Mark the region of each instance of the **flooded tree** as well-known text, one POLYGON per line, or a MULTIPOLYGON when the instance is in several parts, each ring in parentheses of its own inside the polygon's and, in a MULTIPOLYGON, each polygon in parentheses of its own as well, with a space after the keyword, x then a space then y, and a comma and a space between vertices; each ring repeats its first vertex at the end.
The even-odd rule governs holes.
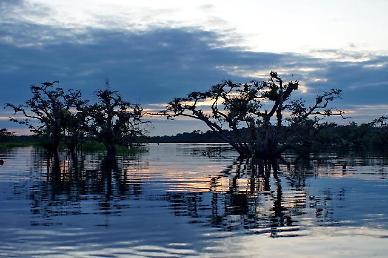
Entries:
POLYGON ((142 135, 143 131, 140 125, 144 123, 142 119, 143 115, 143 111, 140 105, 130 103, 122 98, 118 92, 107 89, 97 91, 98 102, 91 104, 81 97, 81 91, 71 89, 66 91, 58 86, 57 88, 58 81, 53 81, 31 86, 31 91, 33 96, 22 105, 16 105, 8 103, 6 106, 12 108, 15 113, 11 120, 23 125, 27 125, 31 132, 43 138, 45 146, 54 159, 55 164, 59 164, 59 148, 60 144, 64 144, 71 156, 73 161, 77 161, 77 154, 86 136, 95 137, 96 140, 103 143, 107 151, 107 160, 113 161, 116 153, 116 145, 132 146, 138 136, 142 135), (21 113, 20 117, 14 116, 21 113))
POLYGON ((116 145, 130 145, 135 137, 142 135, 143 132, 140 126, 144 121, 142 120, 143 116, 143 110, 140 105, 134 104, 124 100, 118 92, 107 89, 97 91, 98 102, 90 106, 87 112, 90 117, 89 126, 90 133, 95 136, 97 140, 103 143, 107 151, 107 160, 112 162, 115 158, 116 152, 116 145))
POLYGON ((58 152, 60 143, 63 138, 63 130, 65 126, 66 114, 70 113, 75 104, 78 100, 80 96, 80 92, 71 90, 67 91, 59 87, 56 87, 59 82, 57 80, 52 82, 44 82, 40 84, 31 86, 31 91, 33 96, 22 105, 16 105, 8 103, 6 106, 12 108, 15 114, 22 114, 22 117, 11 117, 11 121, 14 121, 20 124, 27 125, 31 132, 42 137, 46 140, 45 146, 54 159, 54 164, 60 163, 59 162, 58 152))
POLYGON ((79 151, 79 147, 81 146, 89 132, 88 123, 88 101, 83 99, 79 90, 71 90, 70 92, 71 94, 66 95, 65 98, 66 102, 70 108, 65 110, 64 111, 63 134, 64 132, 64 142, 74 162, 77 158, 77 154, 79 151))
POLYGON ((162 113, 170 119, 177 117, 186 117, 202 121, 223 140, 229 143, 239 153, 241 158, 248 158, 252 157, 260 159, 271 160, 278 158, 282 152, 292 147, 304 144, 306 131, 316 128, 321 118, 334 115, 343 116, 343 111, 330 109, 328 104, 340 96, 342 90, 332 89, 317 96, 314 103, 309 106, 302 99, 291 99, 292 94, 298 89, 299 81, 284 82, 276 72, 271 72, 268 81, 253 81, 246 83, 239 83, 228 81, 212 86, 210 90, 201 92, 193 92, 182 98, 176 98, 168 104, 166 110, 162 113))

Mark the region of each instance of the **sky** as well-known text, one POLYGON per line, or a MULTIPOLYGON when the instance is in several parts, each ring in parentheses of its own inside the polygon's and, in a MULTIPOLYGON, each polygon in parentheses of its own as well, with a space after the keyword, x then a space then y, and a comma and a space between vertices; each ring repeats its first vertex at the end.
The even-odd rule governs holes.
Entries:
MULTIPOLYGON (((81 89, 85 97, 92 100, 97 89, 104 87, 105 81, 109 79, 112 88, 120 91, 124 97, 132 102, 141 103, 148 109, 160 109, 172 98, 182 96, 192 91, 206 90, 212 85, 228 79, 244 82, 253 79, 264 79, 272 69, 288 80, 299 80, 302 86, 299 93, 303 98, 310 99, 323 90, 338 88, 343 90, 343 98, 336 102, 336 106, 347 111, 351 121, 365 122, 382 115, 388 115, 388 16, 388 1, 384 0, 291 0, 266 0, 213 1, 143 0, 0 0, 0 107, 8 103, 21 103, 30 97, 29 85, 41 82, 59 80, 61 87, 81 89)), ((204 126, 192 121, 169 121, 157 119, 149 129, 151 135, 169 135, 184 131, 205 130, 204 126)), ((0 128, 7 127, 20 133, 25 132, 7 119, 10 111, 0 108, 0 128)))

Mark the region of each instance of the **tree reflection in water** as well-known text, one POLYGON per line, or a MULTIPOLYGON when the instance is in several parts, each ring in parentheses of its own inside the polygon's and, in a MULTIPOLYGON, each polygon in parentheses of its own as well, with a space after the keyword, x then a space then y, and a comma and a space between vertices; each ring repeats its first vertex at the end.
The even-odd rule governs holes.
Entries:
MULTIPOLYGON (((54 216, 61 216, 87 214, 100 214, 118 216, 131 207, 131 200, 141 200, 147 202, 144 207, 155 207, 149 202, 167 202, 167 207, 174 215, 186 217, 189 222, 212 227, 227 231, 258 233, 264 233, 274 237, 304 235, 307 224, 324 225, 336 225, 338 221, 333 213, 333 201, 344 201, 346 193, 344 188, 338 192, 334 192, 328 188, 319 193, 313 193, 306 185, 306 179, 327 173, 327 167, 334 167, 329 176, 346 176, 354 165, 361 161, 335 157, 331 158, 313 157, 294 166, 259 163, 253 163, 248 160, 236 160, 223 171, 213 173, 209 178, 205 166, 200 179, 201 185, 196 185, 190 171, 183 171, 180 178, 173 173, 169 174, 158 172, 160 163, 151 164, 141 155, 118 157, 116 166, 108 166, 102 162, 104 156, 100 153, 93 153, 81 156, 76 167, 71 161, 63 157, 59 167, 54 170, 42 152, 35 152, 33 170, 41 173, 31 173, 33 186, 30 186, 31 211, 34 215, 32 225, 52 225, 54 216), (179 187, 167 188, 172 184, 183 184, 179 187), (184 180, 194 182, 185 186, 184 180)), ((158 210, 147 210, 142 212, 157 219, 158 210)), ((209 157, 204 151, 193 149, 199 155, 209 157)), ((129 216, 137 212, 132 210, 124 216, 129 216)), ((159 206, 164 209, 166 204, 159 206)), ((371 158, 369 162, 375 162, 371 158)))
MULTIPOLYGON (((122 200, 133 198, 135 199, 140 197, 142 193, 142 182, 140 178, 130 181, 128 172, 129 168, 139 170, 145 169, 140 161, 140 155, 122 156, 117 159, 115 164, 108 164, 104 162, 104 157, 102 153, 96 153, 84 154, 78 159, 78 163, 74 164, 71 160, 63 156, 58 167, 54 167, 44 152, 36 151, 34 157, 34 165, 33 170, 38 172, 39 178, 34 178, 30 193, 30 199, 32 200, 31 209, 32 213, 40 216, 37 221, 44 217, 43 224, 50 225, 50 217, 55 216, 78 215, 85 209, 81 208, 82 204, 90 201, 98 203, 99 214, 120 214, 120 210, 127 208, 129 204, 123 204, 122 200)), ((95 213, 96 208, 93 207, 85 211, 95 213)))
POLYGON ((167 193, 167 198, 171 203, 171 207, 174 211, 176 215, 184 215, 194 217, 193 223, 202 221, 201 218, 206 218, 206 222, 212 226, 229 231, 245 229, 254 230, 251 232, 262 233, 270 233, 274 238, 279 231, 290 232, 287 236, 292 236, 291 232, 297 231, 299 228, 293 225, 293 215, 300 214, 299 208, 306 208, 306 194, 302 191, 298 194, 284 198, 282 187, 282 180, 279 176, 279 168, 277 164, 260 164, 247 160, 238 160, 222 172, 219 176, 211 178, 209 193, 210 193, 211 203, 210 208, 212 212, 207 213, 206 199, 206 193, 189 193, 185 192, 177 193, 167 193), (182 210, 182 206, 186 207, 185 211, 182 210))

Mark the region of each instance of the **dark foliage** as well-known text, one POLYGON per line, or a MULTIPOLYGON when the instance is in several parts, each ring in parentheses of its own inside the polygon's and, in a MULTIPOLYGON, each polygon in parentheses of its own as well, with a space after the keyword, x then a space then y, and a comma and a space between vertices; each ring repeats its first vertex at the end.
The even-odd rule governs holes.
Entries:
MULTIPOLYGON (((385 117, 380 117, 372 122, 363 124, 357 124, 353 122, 346 125, 340 125, 333 123, 321 123, 312 133, 308 138, 309 145, 306 139, 305 143, 306 151, 312 151, 331 150, 335 151, 342 150, 366 150, 370 149, 377 150, 388 150, 388 128, 386 124, 381 127, 381 123, 376 124, 375 121, 381 121, 382 118, 387 121, 385 117)), ((174 136, 162 136, 146 137, 141 140, 145 142, 158 143, 228 143, 217 136, 219 135, 217 133, 210 130, 203 133, 196 131, 189 133, 180 133, 174 136)), ((244 135, 249 129, 245 128, 240 130, 240 134, 244 135)), ((232 135, 232 131, 226 131, 223 133, 232 135)), ((284 127, 282 130, 290 130, 284 127)), ((298 149, 301 150, 302 146, 298 149)))
POLYGON ((98 102, 88 107, 87 114, 90 118, 88 122, 89 133, 99 141, 103 143, 107 150, 108 159, 114 159, 116 152, 116 145, 132 146, 137 137, 141 136, 143 132, 140 125, 144 123, 142 119, 143 115, 143 110, 140 105, 134 104, 124 100, 117 91, 114 91, 107 89, 97 91, 98 102))
POLYGON ((31 86, 31 91, 33 96, 22 105, 7 104, 6 107, 12 108, 15 114, 21 113, 21 117, 11 117, 10 120, 28 126, 31 132, 38 136, 45 141, 45 146, 51 155, 54 155, 55 162, 58 163, 58 153, 60 145, 63 144, 68 150, 74 160, 81 144, 83 143, 86 138, 90 139, 94 136, 94 140, 103 143, 106 148, 108 159, 113 160, 116 152, 116 145, 131 146, 143 132, 140 126, 142 123, 143 111, 140 105, 131 104, 123 99, 118 92, 107 89, 97 91, 98 102, 90 105, 87 100, 83 99, 79 90, 70 90, 66 91, 59 87, 56 87, 59 81, 53 81, 31 86))
POLYGON ((56 87, 59 82, 55 81, 53 82, 44 82, 38 85, 32 85, 31 87, 32 97, 26 101, 24 105, 14 105, 9 103, 5 106, 12 108, 15 114, 21 113, 24 118, 16 118, 12 117, 11 120, 29 127, 30 131, 39 136, 43 136, 46 140, 45 146, 54 159, 54 163, 57 167, 59 164, 59 159, 58 155, 59 147, 64 135, 64 131, 68 129, 67 118, 72 108, 75 108, 80 98, 80 92, 72 90, 66 91, 59 87, 56 87))
POLYGON ((253 157, 261 159, 275 159, 287 149, 305 145, 313 130, 318 127, 321 118, 334 115, 343 116, 343 111, 328 108, 328 104, 340 96, 342 90, 334 89, 317 96, 314 103, 310 107, 301 99, 296 100, 291 98, 292 93, 299 87, 299 81, 292 81, 285 83, 275 72, 271 72, 268 81, 252 81, 248 83, 236 83, 229 80, 213 86, 210 90, 203 92, 193 92, 182 98, 176 98, 169 103, 163 114, 170 119, 182 116, 203 121, 219 138, 233 146, 239 153, 241 157, 253 157), (289 118, 283 118, 286 112, 290 113, 289 118))
POLYGON ((9 132, 6 128, 2 128, 1 130, 0 128, 0 140, 4 140, 12 136, 14 136, 14 133, 13 132, 9 132))

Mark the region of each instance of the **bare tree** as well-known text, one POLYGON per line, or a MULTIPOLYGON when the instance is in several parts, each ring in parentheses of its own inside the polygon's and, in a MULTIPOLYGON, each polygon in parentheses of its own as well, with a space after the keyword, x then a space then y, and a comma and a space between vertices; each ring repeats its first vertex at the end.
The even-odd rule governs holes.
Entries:
POLYGON ((302 140, 295 131, 295 129, 316 126, 322 117, 337 115, 342 116, 343 111, 328 108, 329 103, 340 96, 341 90, 333 89, 318 96, 313 105, 308 107, 302 100, 291 100, 292 93, 298 89, 299 81, 283 82, 276 72, 271 72, 268 81, 252 81, 248 83, 237 83, 230 81, 225 81, 219 84, 212 86, 210 90, 202 92, 193 92, 182 98, 176 98, 168 104, 163 114, 170 119, 177 117, 187 117, 202 121, 221 138, 232 146, 238 151, 241 157, 253 157, 263 159, 273 159, 278 157, 283 151, 302 140), (291 114, 288 118, 283 117, 286 112, 291 114), (287 125, 288 129, 284 130, 287 125))

